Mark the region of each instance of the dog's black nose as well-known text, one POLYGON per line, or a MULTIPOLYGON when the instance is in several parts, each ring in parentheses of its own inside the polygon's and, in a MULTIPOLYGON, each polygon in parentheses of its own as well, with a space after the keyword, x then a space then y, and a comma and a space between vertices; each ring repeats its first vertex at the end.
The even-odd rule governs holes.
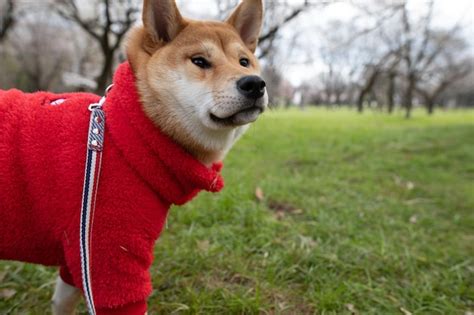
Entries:
POLYGON ((254 99, 258 99, 264 96, 266 84, 264 80, 258 76, 245 76, 237 81, 237 88, 241 94, 248 98, 254 99))

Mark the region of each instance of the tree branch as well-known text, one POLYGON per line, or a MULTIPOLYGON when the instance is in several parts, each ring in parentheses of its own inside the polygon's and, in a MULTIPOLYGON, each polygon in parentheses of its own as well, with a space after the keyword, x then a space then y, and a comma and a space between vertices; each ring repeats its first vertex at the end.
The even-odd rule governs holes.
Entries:
POLYGON ((260 44, 273 38, 278 32, 282 26, 294 19, 304 11, 310 5, 308 1, 304 1, 306 2, 300 7, 294 10, 287 16, 283 19, 282 23, 280 23, 270 28, 266 33, 261 35, 259 38, 259 42, 260 44))
POLYGON ((6 9, 4 14, 4 18, 1 19, 0 28, 0 41, 2 41, 6 36, 9 29, 13 26, 15 22, 14 13, 14 0, 7 0, 6 9))
POLYGON ((57 2, 58 6, 54 6, 53 9, 61 16, 65 19, 74 22, 79 26, 91 36, 100 41, 101 37, 98 33, 94 31, 93 25, 98 23, 91 23, 91 21, 87 21, 82 19, 80 15, 77 7, 74 0, 58 0, 57 2))

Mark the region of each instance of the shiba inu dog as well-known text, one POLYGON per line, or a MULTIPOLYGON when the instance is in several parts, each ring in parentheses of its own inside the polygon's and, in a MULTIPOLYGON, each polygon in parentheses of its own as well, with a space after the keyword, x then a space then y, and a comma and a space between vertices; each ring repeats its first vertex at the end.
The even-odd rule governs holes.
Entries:
POLYGON ((217 22, 187 20, 182 17, 173 1, 160 1, 146 0, 143 17, 144 28, 138 28, 132 31, 128 45, 128 58, 137 77, 137 85, 142 97, 145 113, 165 132, 186 148, 195 156, 205 163, 221 159, 240 135, 247 129, 249 123, 254 121, 265 108, 268 100, 265 90, 265 83, 259 76, 260 70, 258 62, 254 55, 262 23, 263 11, 262 1, 244 1, 225 23, 217 22))
POLYGON ((101 102, 105 116, 105 129, 91 128, 94 134, 105 134, 101 153, 100 184, 91 185, 93 211, 85 229, 82 224, 84 218, 81 209, 88 202, 80 192, 89 191, 83 167, 92 161, 83 155, 88 149, 88 124, 102 122, 98 116, 90 120, 88 106, 99 102, 99 96, 82 93, 56 94, 44 92, 26 94, 16 90, 0 91, 0 211, 3 219, 0 228, 0 259, 9 259, 62 267, 53 298, 53 314, 72 314, 82 295, 86 296, 91 314, 145 314, 147 309, 146 300, 151 291, 150 268, 154 243, 162 230, 170 205, 186 203, 201 190, 218 191, 224 186, 220 175, 221 161, 235 142, 266 108, 268 100, 258 61, 254 55, 262 25, 263 13, 262 0, 243 0, 225 22, 191 20, 182 17, 174 0, 144 0, 143 25, 130 31, 127 48, 128 61, 118 67, 111 92, 101 102), (84 251, 82 242, 91 245, 84 251), (84 257, 89 257, 85 268, 84 257), (81 234, 87 228, 86 238, 81 234))

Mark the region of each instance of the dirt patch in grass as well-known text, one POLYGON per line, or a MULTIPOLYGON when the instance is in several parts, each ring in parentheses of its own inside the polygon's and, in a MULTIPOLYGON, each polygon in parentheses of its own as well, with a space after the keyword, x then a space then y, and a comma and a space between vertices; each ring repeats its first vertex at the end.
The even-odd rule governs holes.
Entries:
POLYGON ((258 203, 264 203, 270 210, 274 212, 274 214, 277 219, 281 219, 290 214, 294 214, 295 215, 304 213, 302 209, 296 206, 291 203, 285 201, 281 201, 274 199, 265 197, 264 191, 260 187, 256 187, 255 192, 255 197, 258 203))
POLYGON ((304 300, 303 296, 298 296, 289 292, 278 291, 276 290, 271 290, 266 298, 270 301, 272 305, 265 314, 281 314, 288 315, 299 314, 303 315, 316 313, 316 307, 310 303, 304 300))
POLYGON ((287 202, 274 200, 270 199, 267 203, 268 208, 274 212, 274 216, 279 220, 284 218, 289 215, 295 215, 302 214, 303 210, 300 208, 292 204, 287 202))
POLYGON ((224 275, 223 277, 215 276, 206 277, 203 281, 205 287, 212 290, 219 289, 227 289, 231 290, 232 288, 239 287, 254 288, 256 285, 255 279, 251 277, 237 273, 233 274, 224 275))

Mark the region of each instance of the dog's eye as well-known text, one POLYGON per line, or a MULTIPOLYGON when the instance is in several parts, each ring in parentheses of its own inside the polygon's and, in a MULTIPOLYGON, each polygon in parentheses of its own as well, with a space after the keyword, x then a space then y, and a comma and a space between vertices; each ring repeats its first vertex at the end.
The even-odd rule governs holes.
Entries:
POLYGON ((250 63, 249 59, 245 58, 241 58, 240 61, 239 60, 241 66, 245 67, 249 67, 250 63))
POLYGON ((203 69, 207 69, 211 67, 211 66, 210 62, 205 59, 206 58, 200 57, 193 57, 191 60, 193 64, 194 64, 199 67, 203 69))

